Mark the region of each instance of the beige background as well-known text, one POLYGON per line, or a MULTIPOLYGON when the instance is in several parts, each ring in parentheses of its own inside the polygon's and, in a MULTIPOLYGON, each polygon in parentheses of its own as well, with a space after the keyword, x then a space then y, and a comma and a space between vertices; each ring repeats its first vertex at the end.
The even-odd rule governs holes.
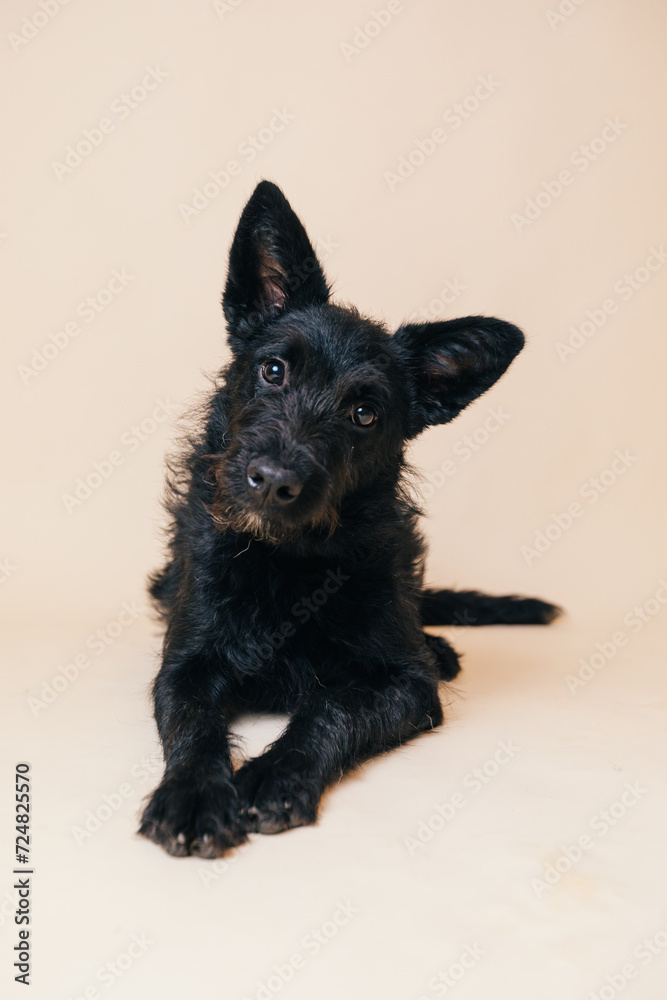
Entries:
MULTIPOLYGON (((415 999, 445 995, 434 978, 475 941, 486 954, 450 991, 462 1000, 584 1000, 628 961, 638 968, 626 996, 654 1000, 664 995, 667 957, 633 958, 634 948, 666 927, 664 611, 659 581, 666 576, 663 381, 667 263, 625 282, 667 238, 665 197, 666 9, 658 0, 598 0, 549 2, 405 0, 365 47, 349 51, 382 3, 235 2, 71 2, 47 19, 35 2, 16 2, 1 11, 5 146, 0 245, 4 281, 2 596, 5 641, 2 809, 10 817, 13 761, 30 759, 34 774, 34 998, 98 996, 254 998, 275 970, 301 952, 305 965, 267 995, 415 999), (176 417, 228 356, 219 304, 228 246, 242 205, 262 176, 279 182, 324 254, 337 296, 395 325, 418 310, 445 317, 482 312, 513 320, 530 340, 506 378, 451 426, 430 431, 414 447, 413 462, 435 482, 448 459, 456 471, 428 497, 429 578, 436 583, 539 594, 564 604, 570 616, 550 632, 491 630, 454 636, 466 656, 466 672, 449 696, 451 724, 436 735, 367 768, 328 797, 319 827, 255 841, 205 886, 211 865, 171 859, 132 837, 141 798, 155 781, 140 761, 156 749, 146 690, 157 663, 160 633, 145 610, 103 648, 88 637, 116 620, 124 601, 146 607, 143 580, 160 559, 158 496, 176 417), (640 782, 641 798, 553 888, 539 895, 531 884, 621 796, 627 782, 640 782), (404 842, 496 752, 499 739, 523 748, 427 843, 411 854, 404 842), (393 191, 385 175, 438 127, 447 139, 393 191), (301 942, 348 898, 359 911, 316 955, 301 942), (621 630, 627 640, 589 682, 571 693, 565 679, 621 630), (123 460, 88 498, 68 512, 63 498, 115 450, 123 460), (242 167, 189 223, 181 208, 232 158, 242 167), (122 955, 135 932, 154 942, 111 986, 95 978, 98 968, 122 955), (582 514, 536 558, 521 550, 576 501, 582 514), (609 299, 615 312, 564 361, 556 349, 609 299), (515 217, 565 169, 573 180, 519 232, 515 217), (74 830, 122 786, 130 790, 119 809, 79 845, 74 830), (133 278, 90 323, 76 310, 106 287, 115 269, 133 278), (106 117, 114 128, 68 173, 53 167, 106 117), (242 143, 269 124, 277 108, 294 117, 250 162, 242 143), (129 113, 113 111, 150 68, 167 76, 129 113), (473 95, 481 77, 493 80, 493 92, 455 128, 452 108, 473 95), (46 705, 54 678, 83 651, 91 663, 46 705), (587 484, 610 467, 618 449, 633 459, 601 492, 587 484), (620 123, 595 150, 586 170, 578 150, 603 134, 607 118, 620 123), (53 335, 66 345, 37 372, 35 359, 53 335), (169 419, 150 424, 158 400, 169 401, 169 419), (440 295, 447 282, 465 289, 448 305, 440 295), (483 431, 491 410, 506 415, 494 433, 483 431), (81 332, 67 342, 62 330, 77 319, 81 332), (478 443, 466 460, 465 435, 478 443)), ((11 846, 8 840, 0 870, 0 974, 12 996, 23 994, 11 981, 11 846)), ((276 732, 274 722, 247 723, 251 749, 276 732)))

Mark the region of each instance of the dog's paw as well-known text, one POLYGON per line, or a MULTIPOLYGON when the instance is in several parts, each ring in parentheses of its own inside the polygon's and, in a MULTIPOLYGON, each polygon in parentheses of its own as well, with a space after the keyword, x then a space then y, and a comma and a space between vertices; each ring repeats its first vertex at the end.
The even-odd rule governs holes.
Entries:
POLYGON ((446 681, 450 681, 457 677, 461 670, 460 657, 450 644, 441 637, 432 635, 428 633, 424 633, 424 638, 428 649, 434 655, 440 679, 446 681))
POLYGON ((234 779, 238 794, 240 813, 248 831, 266 834, 274 834, 296 827, 315 823, 321 791, 314 781, 305 779, 298 774, 275 762, 266 755, 249 761, 237 772, 234 779))
POLYGON ((142 815, 139 833, 162 847, 171 855, 180 857, 192 855, 204 858, 214 858, 239 845, 248 838, 245 829, 239 818, 236 792, 231 782, 213 778, 197 781, 191 776, 176 773, 165 777, 152 795, 142 815))

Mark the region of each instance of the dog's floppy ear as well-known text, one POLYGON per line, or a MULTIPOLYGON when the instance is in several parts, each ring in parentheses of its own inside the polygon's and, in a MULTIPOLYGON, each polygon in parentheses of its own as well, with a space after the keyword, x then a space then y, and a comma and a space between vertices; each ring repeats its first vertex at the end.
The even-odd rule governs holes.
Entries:
POLYGON ((289 310, 307 305, 325 303, 329 296, 329 288, 313 247, 303 226, 280 189, 270 181, 261 181, 244 208, 230 249, 228 275, 222 302, 232 344, 240 343, 268 318, 289 310))
POLYGON ((524 345, 524 336, 516 326, 495 318, 475 316, 448 321, 408 325, 400 328, 394 335, 393 339, 408 367, 413 397, 410 437, 420 433, 425 427, 450 421, 466 406, 492 386, 505 371, 524 345))

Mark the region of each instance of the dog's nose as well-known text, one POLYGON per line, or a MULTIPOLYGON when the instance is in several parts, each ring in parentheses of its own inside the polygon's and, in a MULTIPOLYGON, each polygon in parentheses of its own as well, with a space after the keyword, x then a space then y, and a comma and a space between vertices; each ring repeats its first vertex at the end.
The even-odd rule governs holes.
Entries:
POLYGON ((247 468, 247 482, 249 490, 253 495, 268 503, 285 506, 295 501, 303 489, 303 482, 299 475, 293 470, 279 465, 267 457, 261 457, 250 462, 247 468))

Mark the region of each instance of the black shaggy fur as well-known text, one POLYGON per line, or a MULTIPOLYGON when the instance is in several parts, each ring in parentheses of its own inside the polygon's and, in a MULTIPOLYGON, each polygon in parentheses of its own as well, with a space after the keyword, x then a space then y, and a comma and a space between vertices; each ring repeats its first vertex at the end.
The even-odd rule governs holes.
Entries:
POLYGON ((303 227, 277 186, 262 181, 246 205, 232 245, 223 304, 233 356, 210 399, 203 424, 171 482, 169 505, 172 521, 169 563, 152 580, 151 590, 167 621, 163 663, 154 685, 155 715, 166 758, 165 776, 144 810, 140 832, 176 855, 218 856, 244 841, 250 832, 273 833, 315 822, 323 790, 360 762, 393 748, 443 722, 437 683, 456 677, 459 657, 446 641, 424 633, 423 625, 546 624, 558 609, 539 600, 422 589, 423 543, 416 526, 418 512, 403 485, 406 443, 428 426, 447 422, 497 381, 523 346, 523 334, 512 324, 484 317, 402 326, 392 337, 380 324, 329 301, 329 287, 303 227), (229 725, 244 710, 290 714, 283 734, 260 756, 233 769, 229 725))

